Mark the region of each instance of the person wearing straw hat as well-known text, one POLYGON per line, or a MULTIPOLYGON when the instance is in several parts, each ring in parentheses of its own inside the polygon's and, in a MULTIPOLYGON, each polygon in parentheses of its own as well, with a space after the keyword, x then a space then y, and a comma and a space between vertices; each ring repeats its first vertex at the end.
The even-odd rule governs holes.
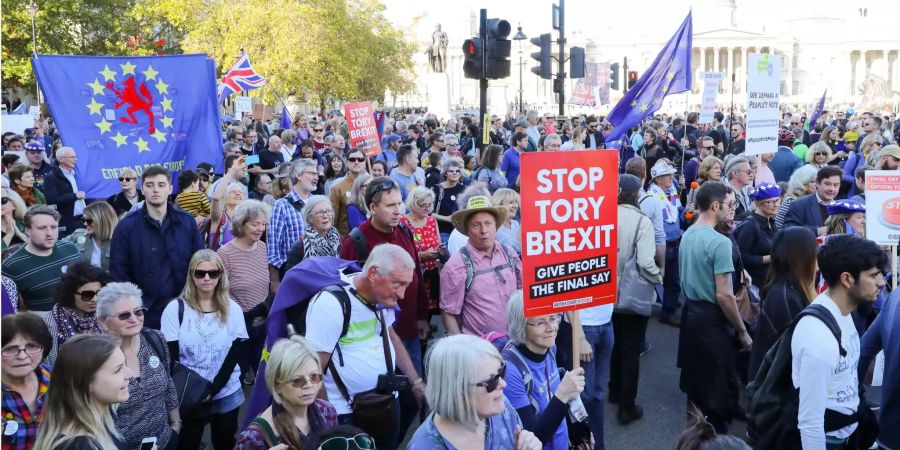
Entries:
POLYGON ((451 215, 451 222, 456 230, 468 236, 468 243, 449 259, 441 273, 440 305, 444 325, 448 335, 464 333, 480 336, 492 331, 507 333, 506 312, 508 298, 522 286, 522 270, 521 261, 514 249, 496 241, 497 227, 506 221, 507 209, 493 207, 489 196, 476 195, 467 199, 466 207, 451 215))

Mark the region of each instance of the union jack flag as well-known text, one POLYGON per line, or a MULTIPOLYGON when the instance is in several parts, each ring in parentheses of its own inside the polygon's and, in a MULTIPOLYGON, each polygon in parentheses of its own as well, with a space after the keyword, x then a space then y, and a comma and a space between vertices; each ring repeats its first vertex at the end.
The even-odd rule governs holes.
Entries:
POLYGON ((583 79, 579 79, 576 83, 572 96, 569 103, 583 106, 596 106, 596 96, 594 86, 588 85, 583 79))
POLYGON ((217 89, 218 102, 222 103, 225 98, 239 91, 259 88, 265 84, 266 79, 258 74, 252 67, 247 54, 243 54, 227 73, 220 79, 217 89))

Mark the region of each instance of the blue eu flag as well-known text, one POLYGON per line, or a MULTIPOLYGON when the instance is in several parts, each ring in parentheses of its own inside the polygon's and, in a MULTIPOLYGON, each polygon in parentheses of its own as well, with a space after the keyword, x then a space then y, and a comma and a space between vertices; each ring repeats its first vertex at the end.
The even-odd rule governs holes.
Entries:
POLYGON ((204 54, 137 57, 116 57, 37 55, 32 58, 32 65, 64 144, 74 148, 79 156, 75 174, 79 187, 89 198, 103 198, 120 191, 117 179, 123 168, 132 168, 139 176, 147 165, 160 164, 175 172, 196 167, 200 162, 208 162, 221 171, 223 155, 214 62, 204 54))
POLYGON ((614 107, 608 116, 608 121, 614 125, 614 129, 606 138, 607 146, 611 148, 621 148, 625 133, 655 111, 659 109, 666 95, 690 90, 692 84, 691 63, 692 37, 692 17, 690 12, 679 28, 666 44, 655 60, 633 86, 614 107))

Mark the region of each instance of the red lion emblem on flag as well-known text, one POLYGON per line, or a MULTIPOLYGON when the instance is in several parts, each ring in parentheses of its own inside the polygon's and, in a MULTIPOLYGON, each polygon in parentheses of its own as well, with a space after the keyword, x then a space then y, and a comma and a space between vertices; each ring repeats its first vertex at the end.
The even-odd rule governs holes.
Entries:
POLYGON ((137 124, 138 122, 133 113, 138 111, 142 111, 149 117, 149 126, 148 131, 151 135, 155 133, 155 118, 151 108, 153 101, 153 97, 145 83, 140 83, 139 87, 136 87, 134 77, 130 76, 123 81, 124 89, 120 90, 115 88, 113 82, 106 82, 106 88, 114 92, 120 100, 113 105, 117 109, 124 105, 129 105, 126 111, 128 117, 123 117, 119 119, 123 123, 137 124))

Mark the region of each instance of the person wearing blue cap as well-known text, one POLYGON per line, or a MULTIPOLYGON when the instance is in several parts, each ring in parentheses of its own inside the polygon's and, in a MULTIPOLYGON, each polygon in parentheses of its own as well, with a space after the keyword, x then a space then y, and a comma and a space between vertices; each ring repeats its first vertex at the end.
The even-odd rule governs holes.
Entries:
POLYGON ((855 200, 845 199, 835 201, 827 206, 829 216, 825 223, 826 229, 826 236, 846 234, 854 234, 860 237, 865 237, 865 229, 866 223, 865 210, 866 212, 865 204, 855 200))
POLYGON ((383 140, 382 146, 384 150, 375 158, 379 160, 385 161, 387 165, 387 173, 384 175, 388 175, 392 169, 398 165, 397 152, 401 144, 401 138, 399 135, 391 133, 384 137, 383 140))
POLYGON ((780 205, 781 189, 776 185, 768 183, 762 183, 749 190, 749 196, 753 203, 752 213, 735 228, 734 236, 740 251, 744 267, 751 276, 753 285, 760 289, 764 286, 771 259, 772 241, 777 229, 775 218, 780 205))
POLYGON ((25 155, 35 177, 35 186, 39 189, 44 190, 44 179, 52 170, 52 166, 48 163, 45 157, 45 149, 41 143, 34 141, 30 141, 24 147, 25 151, 25 155))

